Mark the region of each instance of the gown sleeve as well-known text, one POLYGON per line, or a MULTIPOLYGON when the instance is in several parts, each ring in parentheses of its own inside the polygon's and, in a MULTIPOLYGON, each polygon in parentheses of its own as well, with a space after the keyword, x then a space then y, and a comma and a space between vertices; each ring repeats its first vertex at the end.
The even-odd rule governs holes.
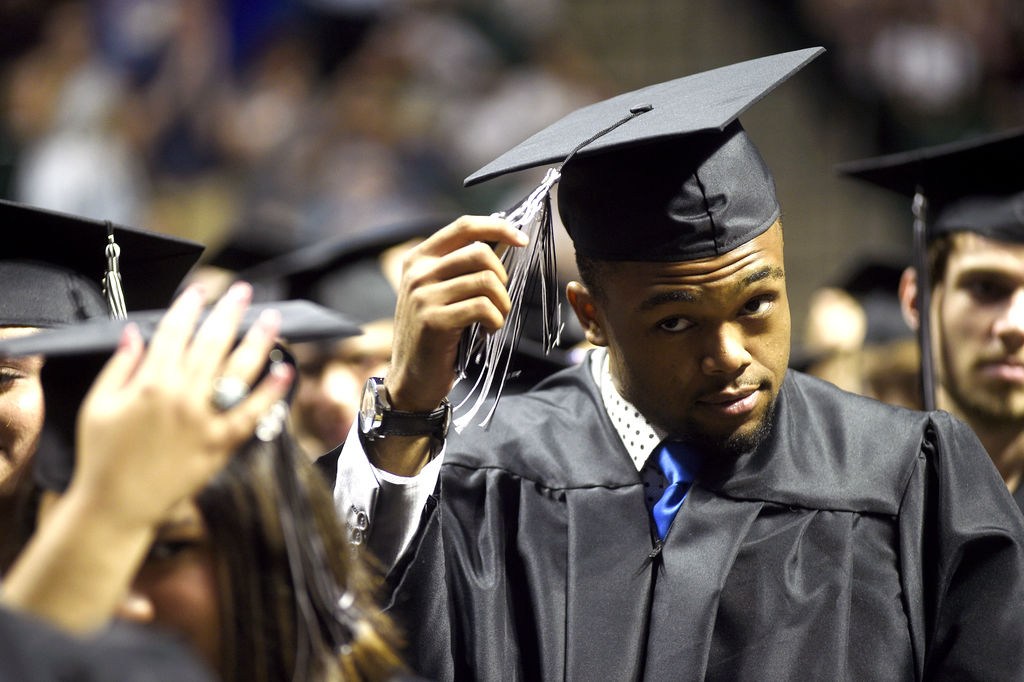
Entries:
POLYGON ((924 436, 919 462, 912 475, 902 504, 900 528, 907 608, 915 650, 926 679, 1017 680, 1024 678, 1024 518, 975 434, 964 424, 945 413, 935 413, 924 436))

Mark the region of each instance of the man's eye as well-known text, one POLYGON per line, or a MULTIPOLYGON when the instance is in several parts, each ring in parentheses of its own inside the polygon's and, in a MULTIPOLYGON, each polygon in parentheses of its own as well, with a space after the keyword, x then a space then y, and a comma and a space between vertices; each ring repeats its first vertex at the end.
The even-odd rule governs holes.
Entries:
POLYGON ((1010 288, 1005 285, 993 280, 983 279, 976 279, 967 283, 965 287, 971 297, 978 301, 989 302, 997 301, 1007 297, 1010 293, 1010 288))
POLYGON ((774 299, 774 297, 770 295, 763 295, 750 299, 743 307, 743 313, 746 315, 754 315, 766 312, 769 310, 774 299))
POLYGON ((658 327, 664 331, 675 333, 682 332, 689 328, 693 324, 688 320, 681 317, 674 317, 663 320, 658 323, 658 327))

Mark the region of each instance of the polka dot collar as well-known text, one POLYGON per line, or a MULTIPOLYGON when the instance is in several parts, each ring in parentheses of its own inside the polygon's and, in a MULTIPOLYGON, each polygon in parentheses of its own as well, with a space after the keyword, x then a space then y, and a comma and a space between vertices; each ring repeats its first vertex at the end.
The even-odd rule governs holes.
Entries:
POLYGON ((593 377, 599 388, 605 410, 637 470, 640 471, 653 451, 667 434, 656 428, 629 402, 620 396, 614 386, 611 375, 608 354, 603 347, 591 353, 590 366, 593 377))

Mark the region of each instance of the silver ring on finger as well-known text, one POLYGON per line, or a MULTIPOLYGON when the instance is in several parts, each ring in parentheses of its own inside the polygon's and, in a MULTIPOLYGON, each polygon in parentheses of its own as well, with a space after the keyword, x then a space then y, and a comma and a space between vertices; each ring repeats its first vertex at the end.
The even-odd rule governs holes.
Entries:
POLYGON ((214 379, 211 400, 214 407, 221 411, 226 411, 238 404, 247 396, 251 388, 245 381, 236 377, 228 376, 219 376, 214 379))

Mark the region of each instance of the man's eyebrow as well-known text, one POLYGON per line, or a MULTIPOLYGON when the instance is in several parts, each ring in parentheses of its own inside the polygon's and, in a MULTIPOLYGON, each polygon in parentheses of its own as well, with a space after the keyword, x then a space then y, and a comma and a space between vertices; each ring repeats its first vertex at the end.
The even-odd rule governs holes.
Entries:
POLYGON ((647 311, 667 303, 675 303, 679 302, 692 303, 696 302, 698 298, 696 294, 690 290, 686 289, 674 289, 666 291, 658 292, 653 294, 640 303, 639 309, 642 311, 647 311))
MULTIPOLYGON (((649 311, 663 304, 676 303, 696 303, 699 299, 699 287, 675 289, 655 293, 642 301, 639 306, 640 311, 649 311)), ((768 279, 784 279, 784 270, 778 266, 766 266, 744 277, 736 286, 734 292, 737 293, 761 280, 768 279)))
POLYGON ((784 270, 778 266, 766 266, 748 275, 737 285, 736 290, 739 291, 752 285, 755 283, 765 279, 785 279, 784 270))

